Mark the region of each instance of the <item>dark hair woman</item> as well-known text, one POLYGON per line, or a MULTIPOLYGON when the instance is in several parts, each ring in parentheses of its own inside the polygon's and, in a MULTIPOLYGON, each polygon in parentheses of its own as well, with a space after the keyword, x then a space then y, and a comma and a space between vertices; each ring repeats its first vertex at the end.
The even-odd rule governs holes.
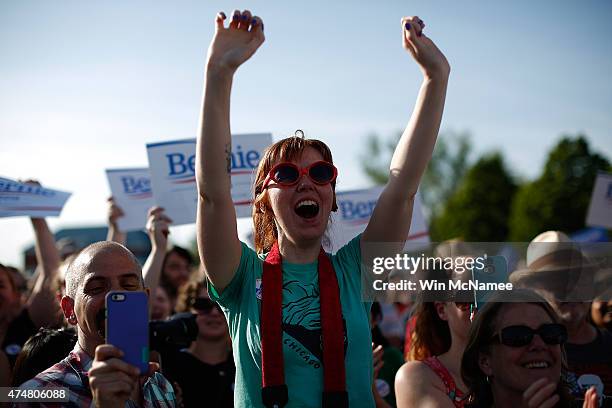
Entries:
MULTIPOLYGON (((556 314, 546 301, 535 293, 525 290, 514 290, 514 302, 503 301, 494 298, 479 310, 470 329, 469 338, 462 360, 462 376, 465 383, 469 388, 469 407, 517 407, 521 406, 540 407, 572 407, 572 398, 564 380, 565 360, 563 344, 567 338, 567 331, 564 326, 558 323, 556 314)), ((597 407, 597 395, 594 389, 589 389, 586 394, 583 407, 597 407)))

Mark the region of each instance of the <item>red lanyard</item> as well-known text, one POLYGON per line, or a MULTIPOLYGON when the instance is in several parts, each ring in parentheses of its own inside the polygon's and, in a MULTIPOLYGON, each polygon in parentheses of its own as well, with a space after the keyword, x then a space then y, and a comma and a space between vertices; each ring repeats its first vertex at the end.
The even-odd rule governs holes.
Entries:
MULTIPOLYGON (((266 257, 263 266, 261 333, 262 345, 262 399, 265 406, 271 408, 280 408, 288 403, 288 392, 284 377, 284 368, 282 344, 282 261, 277 242, 266 257)), ((348 407, 348 395, 346 391, 346 381, 344 361, 344 334, 338 283, 336 275, 330 260, 321 247, 318 259, 318 272, 320 299, 320 311, 322 326, 323 352, 324 388, 322 399, 322 407, 348 407)))

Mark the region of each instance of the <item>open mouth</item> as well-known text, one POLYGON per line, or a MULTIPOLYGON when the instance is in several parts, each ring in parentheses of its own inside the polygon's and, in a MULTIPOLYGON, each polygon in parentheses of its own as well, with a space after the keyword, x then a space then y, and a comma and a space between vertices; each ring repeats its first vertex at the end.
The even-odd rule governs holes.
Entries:
POLYGON ((313 218, 317 216, 319 211, 319 205, 315 201, 311 200, 302 200, 296 204, 294 210, 298 216, 304 218, 309 219, 313 218))
POLYGON ((550 363, 543 361, 534 361, 523 364, 522 367, 529 369, 545 369, 550 367, 550 363))

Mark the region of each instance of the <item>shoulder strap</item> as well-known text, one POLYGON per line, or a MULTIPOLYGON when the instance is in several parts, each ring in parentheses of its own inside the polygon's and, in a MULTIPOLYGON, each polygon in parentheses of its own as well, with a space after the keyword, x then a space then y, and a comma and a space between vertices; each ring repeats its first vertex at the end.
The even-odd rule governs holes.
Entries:
POLYGON ((277 242, 275 243, 266 258, 263 265, 262 292, 261 340, 262 346, 262 401, 266 407, 277 408, 285 406, 288 401, 288 390, 284 378, 284 363, 282 347, 282 275, 281 258, 277 242))
MULTIPOLYGON (((284 366, 282 344, 282 259, 276 242, 263 263, 261 332, 262 350, 262 401, 266 407, 276 408, 285 406, 288 401, 288 391, 284 377, 284 366)), ((344 360, 344 334, 338 281, 332 263, 321 247, 318 259, 318 272, 320 299, 320 307, 323 350, 324 390, 321 403, 324 408, 348 407, 348 395, 346 391, 346 380, 344 360)))
POLYGON ((323 344, 324 387, 323 400, 323 407, 348 407, 348 395, 346 391, 346 377, 344 359, 344 339, 342 315, 338 281, 332 263, 321 247, 318 260, 318 272, 321 304, 321 313, 323 344))
POLYGON ((439 361, 437 357, 433 356, 423 361, 424 365, 425 364, 440 377, 444 384, 446 389, 446 393, 450 399, 454 401, 457 394, 457 389, 456 385, 452 376, 443 364, 439 361))

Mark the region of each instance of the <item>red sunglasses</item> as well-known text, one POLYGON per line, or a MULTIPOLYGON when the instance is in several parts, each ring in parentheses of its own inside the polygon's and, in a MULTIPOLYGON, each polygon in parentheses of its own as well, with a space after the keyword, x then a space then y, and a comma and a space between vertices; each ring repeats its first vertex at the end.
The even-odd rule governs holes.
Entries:
POLYGON ((289 162, 280 163, 274 166, 270 171, 263 184, 262 190, 267 188, 268 184, 272 181, 281 186, 291 186, 296 184, 300 179, 302 175, 307 175, 315 184, 324 185, 333 182, 337 176, 337 168, 332 164, 325 161, 317 161, 304 168, 299 168, 296 164, 289 162))

